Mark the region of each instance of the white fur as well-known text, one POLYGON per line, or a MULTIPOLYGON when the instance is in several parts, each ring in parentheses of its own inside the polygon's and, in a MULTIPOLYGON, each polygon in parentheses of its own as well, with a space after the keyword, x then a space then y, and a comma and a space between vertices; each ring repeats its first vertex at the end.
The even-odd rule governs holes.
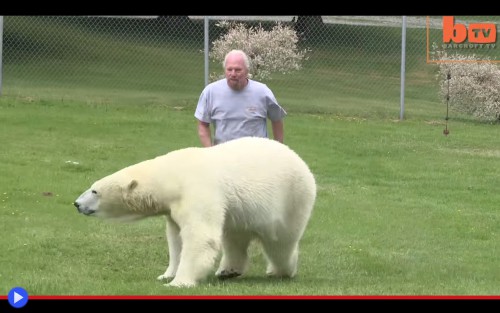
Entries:
POLYGON ((208 275, 222 250, 222 258, 215 274, 221 278, 228 278, 244 274, 248 264, 247 248, 253 238, 261 241, 268 264, 266 272, 269 276, 292 277, 297 273, 298 246, 313 209, 316 195, 315 179, 304 161, 293 151, 286 146, 273 140, 262 138, 246 137, 208 148, 187 148, 171 152, 165 155, 130 166, 97 181, 74 202, 80 213, 108 218, 133 220, 149 216, 165 215, 167 223, 166 231, 170 261, 166 271, 157 279, 171 279, 169 286, 194 286, 208 275))

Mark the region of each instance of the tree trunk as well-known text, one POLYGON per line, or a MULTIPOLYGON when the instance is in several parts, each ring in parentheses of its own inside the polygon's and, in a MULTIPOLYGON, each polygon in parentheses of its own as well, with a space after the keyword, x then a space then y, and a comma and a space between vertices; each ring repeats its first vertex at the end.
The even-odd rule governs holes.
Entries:
POLYGON ((319 31, 324 27, 324 23, 321 16, 302 16, 298 15, 296 20, 291 20, 296 23, 294 24, 294 28, 298 35, 301 40, 306 40, 312 33, 319 31))

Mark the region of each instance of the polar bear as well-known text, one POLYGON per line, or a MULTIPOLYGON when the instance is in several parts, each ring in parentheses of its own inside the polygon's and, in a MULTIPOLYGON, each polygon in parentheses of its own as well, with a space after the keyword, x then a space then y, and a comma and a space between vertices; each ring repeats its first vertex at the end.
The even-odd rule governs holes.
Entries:
POLYGON ((261 242, 267 262, 266 275, 281 277, 294 277, 297 271, 299 243, 311 216, 316 197, 316 186, 315 179, 306 163, 286 145, 268 138, 245 137, 207 148, 191 147, 173 151, 161 156, 126 167, 97 181, 73 202, 81 214, 105 218, 135 220, 151 216, 165 215, 169 262, 167 270, 157 278, 171 280, 166 286, 192 287, 207 277, 222 252, 222 256, 215 275, 222 279, 244 275, 248 265, 248 247, 253 238, 261 242))

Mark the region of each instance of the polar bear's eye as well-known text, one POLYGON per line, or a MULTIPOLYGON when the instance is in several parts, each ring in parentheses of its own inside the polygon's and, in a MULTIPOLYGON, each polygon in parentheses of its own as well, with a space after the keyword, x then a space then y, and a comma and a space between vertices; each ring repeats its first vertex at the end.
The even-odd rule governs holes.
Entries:
POLYGON ((90 191, 94 194, 97 194, 97 191, 96 190, 92 190, 90 191))

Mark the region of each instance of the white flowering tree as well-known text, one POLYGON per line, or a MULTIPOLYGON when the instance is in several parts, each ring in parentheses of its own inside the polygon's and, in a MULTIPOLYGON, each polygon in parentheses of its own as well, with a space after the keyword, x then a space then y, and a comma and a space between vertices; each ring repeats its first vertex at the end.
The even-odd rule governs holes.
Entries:
MULTIPOLYGON (((294 29, 279 22, 269 30, 264 29, 261 24, 254 26, 247 27, 243 23, 223 21, 217 24, 218 27, 227 28, 227 32, 219 38, 212 42, 212 46, 209 56, 212 61, 222 64, 227 53, 233 49, 238 49, 242 50, 249 56, 250 62, 250 73, 252 78, 259 80, 271 79, 271 74, 276 72, 286 74, 302 69, 302 61, 307 60, 307 53, 311 50, 307 49, 300 49, 298 46, 299 39, 294 29)), ((219 71, 210 75, 212 81, 224 76, 219 71)))
POLYGON ((482 120, 500 122, 500 68, 488 58, 484 57, 480 58, 474 54, 470 55, 462 55, 457 53, 450 55, 445 51, 439 51, 434 49, 433 53, 435 53, 438 59, 445 62, 440 62, 437 77, 439 84, 439 95, 444 103, 449 102, 450 109, 470 115, 482 120))

